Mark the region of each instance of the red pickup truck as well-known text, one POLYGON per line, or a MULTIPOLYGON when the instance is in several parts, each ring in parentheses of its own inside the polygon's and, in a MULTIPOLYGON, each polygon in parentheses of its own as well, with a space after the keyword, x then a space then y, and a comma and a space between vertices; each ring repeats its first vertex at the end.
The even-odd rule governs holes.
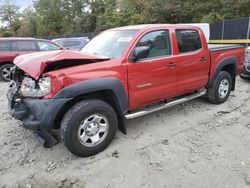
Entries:
POLYGON ((161 24, 157 25, 145 25, 121 27, 105 31, 89 42, 80 52, 63 50, 51 52, 37 53, 17 57, 14 62, 16 66, 11 73, 12 79, 8 93, 10 115, 24 122, 23 126, 36 131, 44 140, 44 147, 52 147, 57 141, 51 134, 53 129, 61 128, 61 136, 67 148, 75 155, 84 157, 93 155, 105 149, 112 141, 117 129, 126 134, 126 120, 139 117, 198 97, 206 95, 210 103, 217 104, 224 103, 235 88, 236 76, 242 72, 245 54, 244 47, 233 45, 208 45, 202 31, 198 27, 177 25, 161 24))

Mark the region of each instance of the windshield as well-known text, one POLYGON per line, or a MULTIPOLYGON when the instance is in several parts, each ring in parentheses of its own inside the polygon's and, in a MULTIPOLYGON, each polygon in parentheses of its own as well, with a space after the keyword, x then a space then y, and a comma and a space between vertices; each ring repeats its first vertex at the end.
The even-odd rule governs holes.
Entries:
POLYGON ((137 30, 109 30, 111 31, 106 31, 100 34, 88 43, 81 51, 82 52, 90 54, 93 54, 105 56, 112 58, 117 58, 121 57, 121 55, 137 32, 137 30))

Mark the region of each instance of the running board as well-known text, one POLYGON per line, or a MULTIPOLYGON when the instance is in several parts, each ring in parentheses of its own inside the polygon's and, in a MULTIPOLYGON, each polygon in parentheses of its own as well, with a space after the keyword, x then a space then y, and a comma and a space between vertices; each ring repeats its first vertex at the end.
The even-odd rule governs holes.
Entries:
POLYGON ((202 96, 206 95, 206 89, 205 89, 198 92, 184 97, 167 103, 162 104, 152 107, 148 107, 140 111, 135 112, 130 114, 125 115, 125 118, 128 119, 132 119, 149 114, 157 111, 161 110, 177 105, 191 100, 202 96))

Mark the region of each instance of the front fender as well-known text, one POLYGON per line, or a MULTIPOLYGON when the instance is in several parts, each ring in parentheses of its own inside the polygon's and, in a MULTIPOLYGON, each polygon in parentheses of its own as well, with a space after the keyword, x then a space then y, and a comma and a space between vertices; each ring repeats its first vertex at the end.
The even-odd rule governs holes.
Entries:
POLYGON ((112 77, 109 77, 105 78, 100 78, 83 81, 81 81, 66 87, 59 92, 54 98, 55 99, 62 99, 69 98, 74 99, 86 94, 89 94, 95 92, 108 90, 113 92, 114 94, 114 101, 116 105, 118 111, 117 113, 119 121, 119 127, 120 131, 126 134, 126 121, 124 117, 124 116, 128 111, 129 107, 128 106, 128 98, 124 88, 120 80, 116 78, 112 77))
POLYGON ((126 94, 125 90, 121 82, 121 81, 116 78, 110 77, 106 77, 108 78, 100 78, 83 81, 78 82, 74 84, 68 86, 64 88, 54 97, 55 99, 64 98, 76 98, 79 96, 90 93, 105 90, 109 90, 113 91, 117 99, 117 101, 121 110, 124 115, 128 110, 128 98, 126 94))

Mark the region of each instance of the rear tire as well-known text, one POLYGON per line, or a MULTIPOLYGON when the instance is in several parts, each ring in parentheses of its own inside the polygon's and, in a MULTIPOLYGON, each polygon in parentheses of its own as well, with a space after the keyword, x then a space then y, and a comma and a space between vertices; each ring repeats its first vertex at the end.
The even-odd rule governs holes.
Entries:
POLYGON ((72 154, 82 157, 88 157, 96 154, 104 150, 112 141, 116 133, 118 122, 117 116, 115 112, 111 106, 107 103, 103 101, 95 99, 91 99, 82 101, 74 105, 65 115, 62 121, 61 128, 61 136, 66 146, 72 154))
POLYGON ((231 75, 227 72, 225 71, 221 71, 216 78, 213 84, 208 89, 208 93, 207 98, 208 96, 208 101, 213 104, 220 104, 226 102, 228 98, 229 97, 232 90, 232 79, 231 75))
POLYGON ((3 81, 8 82, 11 80, 10 75, 10 71, 14 65, 12 64, 5 64, 1 66, 0 69, 0 76, 3 81))

